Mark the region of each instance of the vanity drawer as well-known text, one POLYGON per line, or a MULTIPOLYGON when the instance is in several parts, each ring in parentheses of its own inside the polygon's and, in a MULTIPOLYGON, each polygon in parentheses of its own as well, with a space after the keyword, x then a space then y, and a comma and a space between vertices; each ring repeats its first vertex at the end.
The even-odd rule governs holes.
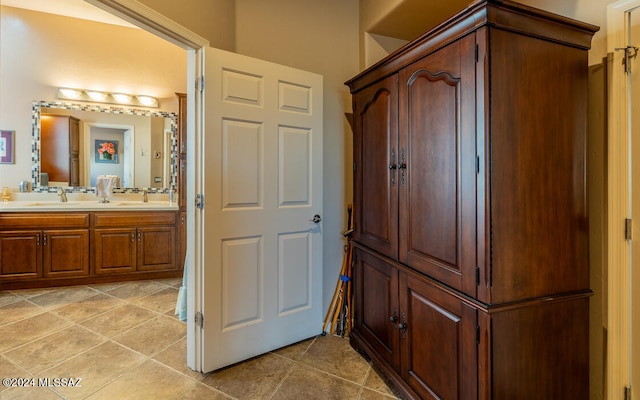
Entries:
POLYGON ((55 213, 14 213, 0 214, 0 229, 31 228, 36 229, 59 228, 89 228, 89 213, 55 213))
POLYGON ((176 221, 176 211, 162 212, 98 212, 94 213, 94 227, 111 227, 134 226, 163 225, 175 225, 176 221))

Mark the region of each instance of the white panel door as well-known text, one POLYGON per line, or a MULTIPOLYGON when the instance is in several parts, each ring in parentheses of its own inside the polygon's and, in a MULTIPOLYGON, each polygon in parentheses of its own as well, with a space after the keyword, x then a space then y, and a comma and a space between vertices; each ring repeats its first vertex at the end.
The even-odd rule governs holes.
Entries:
POLYGON ((322 214, 322 76, 208 47, 205 55, 203 166, 204 208, 202 212, 202 311, 204 316, 201 349, 203 371, 211 371, 319 334, 322 328, 322 222, 313 222, 314 216, 322 214))

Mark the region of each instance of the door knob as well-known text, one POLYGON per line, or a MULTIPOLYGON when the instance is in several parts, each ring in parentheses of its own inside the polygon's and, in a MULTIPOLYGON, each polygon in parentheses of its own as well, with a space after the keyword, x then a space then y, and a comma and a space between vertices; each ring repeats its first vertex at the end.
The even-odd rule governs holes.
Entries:
POLYGON ((313 218, 314 219, 308 220, 315 223, 319 223, 321 220, 321 218, 319 214, 315 214, 313 218))

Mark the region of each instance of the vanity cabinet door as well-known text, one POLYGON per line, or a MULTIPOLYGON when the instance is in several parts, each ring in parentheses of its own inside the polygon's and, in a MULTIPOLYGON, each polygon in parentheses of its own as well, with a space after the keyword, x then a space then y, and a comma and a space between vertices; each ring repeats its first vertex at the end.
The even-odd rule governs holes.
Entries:
POLYGON ((89 229, 80 229, 78 230, 48 230, 44 231, 42 236, 43 258, 43 267, 44 277, 64 277, 89 276, 89 229))
POLYGON ((176 228, 173 226, 164 226, 162 227, 146 227, 137 229, 138 253, 137 260, 137 271, 163 270, 172 270, 177 268, 176 257, 176 228))
POLYGON ((5 280, 20 280, 38 278, 42 277, 41 248, 41 231, 28 230, 26 231, 10 231, 0 232, 0 279, 5 280))
POLYGON ((136 270, 137 249, 137 232, 135 228, 111 228, 103 229, 95 229, 94 236, 94 256, 95 274, 106 274, 128 272, 132 272, 136 270))

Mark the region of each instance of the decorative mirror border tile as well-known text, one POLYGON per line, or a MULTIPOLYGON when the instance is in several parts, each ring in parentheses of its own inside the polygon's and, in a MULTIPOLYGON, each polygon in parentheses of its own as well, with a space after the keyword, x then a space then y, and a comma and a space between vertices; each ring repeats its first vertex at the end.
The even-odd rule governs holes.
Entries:
MULTIPOLYGON (((53 193, 57 192, 57 188, 48 186, 42 187, 40 184, 40 134, 41 130, 40 115, 41 108, 53 108, 71 110, 90 111, 115 114, 170 118, 171 122, 171 158, 170 162, 171 176, 170 186, 166 188, 117 188, 113 189, 113 193, 135 193, 146 191, 149 193, 168 193, 171 189, 175 190, 177 187, 177 160, 178 156, 177 133, 177 114, 168 112, 139 109, 115 107, 106 107, 98 105, 50 101, 33 101, 32 108, 32 174, 32 192, 53 193)), ((65 192, 70 193, 76 192, 81 193, 91 193, 95 191, 93 187, 64 187, 65 192)))

